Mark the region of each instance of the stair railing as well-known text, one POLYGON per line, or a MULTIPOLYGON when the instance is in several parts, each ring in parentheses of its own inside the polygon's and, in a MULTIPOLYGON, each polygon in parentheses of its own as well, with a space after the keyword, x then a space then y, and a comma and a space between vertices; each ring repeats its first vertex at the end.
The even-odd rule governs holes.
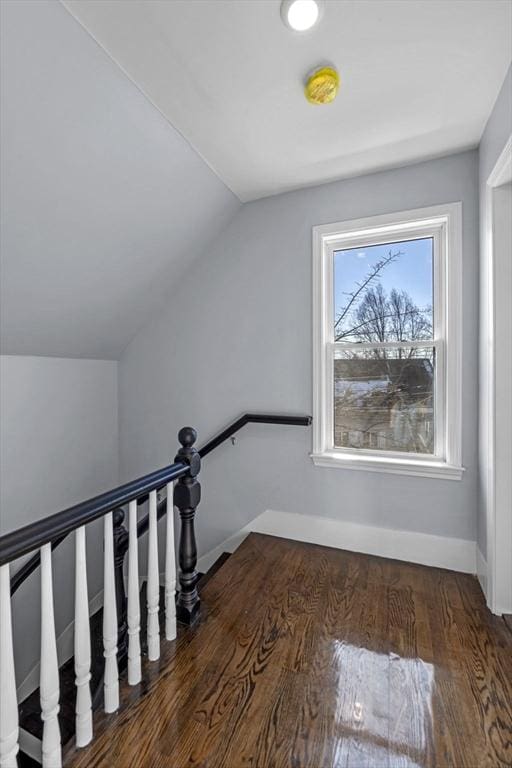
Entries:
MULTIPOLYGON (((130 582, 127 611, 128 623, 128 674, 130 685, 141 680, 140 623, 137 544, 136 500, 142 496, 149 496, 148 575, 148 656, 152 661, 160 656, 158 536, 157 527, 157 490, 167 487, 166 507, 172 521, 173 489, 174 483, 174 502, 187 522, 186 536, 180 542, 181 590, 178 602, 180 618, 186 619, 193 609, 196 599, 194 557, 196 551, 193 522, 200 495, 197 478, 200 468, 200 458, 194 446, 196 431, 187 427, 180 430, 178 438, 181 445, 173 464, 94 498, 0 537, 0 697, 0 768, 12 768, 17 765, 18 739, 18 707, 16 691, 11 610, 10 563, 38 548, 41 571, 41 630, 40 693, 43 724, 42 763, 45 768, 57 768, 63 764, 59 724, 59 681, 52 578, 52 543, 75 531, 75 667, 77 694, 76 707, 76 741, 79 748, 92 740, 92 700, 89 681, 91 662, 85 543, 87 524, 99 518, 104 519, 104 564, 103 639, 105 666, 103 682, 105 712, 115 712, 119 707, 118 632, 114 539, 114 513, 123 504, 129 504, 132 533, 128 548, 130 582)), ((170 561, 166 563, 167 585, 166 624, 168 637, 176 637, 175 584, 173 525, 167 527, 166 555, 170 561)))
MULTIPOLYGON (((271 414, 245 413, 208 441, 198 452, 200 458, 202 459, 223 443, 229 439, 233 439, 235 434, 247 424, 254 423, 293 426, 308 426, 312 424, 311 416, 271 414)), ((126 549, 121 543, 118 552, 116 548, 116 588, 119 594, 118 607, 126 605, 126 596, 124 592, 123 565, 123 560, 126 549)), ((199 614, 199 597, 195 597, 194 608, 189 612, 178 605, 178 617, 180 622, 189 624, 194 622, 199 614)), ((120 661, 120 669, 123 664, 123 650, 126 646, 126 622, 122 620, 123 614, 121 609, 119 623, 118 646, 121 650, 120 661)), ((149 520, 149 513, 137 523, 137 535, 141 536, 148 530, 149 520)), ((116 523, 123 531, 124 512, 119 510, 120 514, 114 521, 114 534, 116 541, 116 523)), ((158 506, 157 513, 158 521, 166 513, 166 502, 162 501, 158 506)), ((119 542, 126 541, 126 532, 118 534, 119 542)), ((138 504, 144 503, 148 497, 144 495, 137 500, 138 504)), ((194 553, 194 571, 198 556, 194 553)), ((169 524, 169 516, 166 523, 169 524)))
POLYGON ((91 679, 91 650, 87 582, 86 525, 103 517, 104 533, 103 653, 104 657, 103 694, 105 712, 115 712, 119 707, 119 671, 125 662, 128 668, 128 684, 135 685, 141 681, 141 665, 138 538, 148 531, 147 632, 148 659, 152 662, 160 657, 159 601, 158 520, 167 513, 165 556, 165 635, 167 640, 176 639, 176 620, 189 625, 199 618, 200 600, 197 588, 197 550, 194 525, 196 510, 201 498, 201 486, 197 479, 201 466, 201 459, 249 422, 306 426, 312 422, 310 416, 286 416, 267 414, 245 414, 211 440, 199 452, 194 446, 197 436, 195 429, 185 427, 177 434, 180 445, 174 463, 126 484, 0 537, 0 768, 16 768, 18 750, 18 706, 16 690, 11 608, 11 596, 37 567, 41 567, 41 638, 40 683, 41 715, 43 721, 42 764, 44 768, 61 768, 62 754, 59 721, 59 681, 52 578, 52 551, 71 533, 75 533, 75 620, 74 660, 76 680, 76 747, 85 747, 93 738, 91 679), (178 551, 180 588, 176 602, 176 572, 173 515, 173 506, 178 507, 181 523, 178 551), (10 563, 35 550, 36 554, 10 578, 10 563), (149 514, 137 521, 137 506, 149 500, 149 514), (124 589, 123 565, 126 552, 128 556, 128 577, 127 596, 124 589), (128 505, 128 532, 124 526, 124 505, 128 505), (166 497, 158 504, 157 492, 166 488, 166 497))

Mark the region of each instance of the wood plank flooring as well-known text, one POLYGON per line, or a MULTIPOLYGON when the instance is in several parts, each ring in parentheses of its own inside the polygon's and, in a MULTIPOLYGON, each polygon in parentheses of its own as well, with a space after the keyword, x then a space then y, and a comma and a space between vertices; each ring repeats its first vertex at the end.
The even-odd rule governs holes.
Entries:
POLYGON ((488 613, 478 583, 472 576, 260 535, 252 533, 202 590, 203 620, 193 629, 181 629, 177 642, 164 644, 161 661, 144 664, 143 683, 133 688, 123 685, 121 712, 95 719, 96 740, 86 750, 69 750, 64 764, 76 768, 443 768, 494 768, 512 765, 512 635, 504 621, 488 613))

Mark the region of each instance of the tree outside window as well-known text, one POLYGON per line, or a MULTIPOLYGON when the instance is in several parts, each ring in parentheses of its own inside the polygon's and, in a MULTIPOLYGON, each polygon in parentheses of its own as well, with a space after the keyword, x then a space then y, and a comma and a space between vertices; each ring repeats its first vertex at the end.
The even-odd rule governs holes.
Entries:
POLYGON ((336 447, 433 454, 434 450, 434 411, 435 347, 429 344, 433 339, 432 275, 433 263, 433 242, 431 237, 402 242, 334 251, 334 340, 336 344, 334 359, 334 443, 336 447))

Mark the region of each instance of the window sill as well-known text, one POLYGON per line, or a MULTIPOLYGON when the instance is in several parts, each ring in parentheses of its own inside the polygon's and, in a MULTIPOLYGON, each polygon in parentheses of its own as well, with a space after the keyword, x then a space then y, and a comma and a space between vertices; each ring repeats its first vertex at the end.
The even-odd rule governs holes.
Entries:
POLYGON ((310 454, 314 464, 323 467, 335 467, 339 469, 347 469, 416 476, 450 480, 461 480, 464 471, 463 467, 449 464, 441 461, 422 461, 418 460, 364 455, 364 456, 352 453, 326 452, 319 454, 310 454))

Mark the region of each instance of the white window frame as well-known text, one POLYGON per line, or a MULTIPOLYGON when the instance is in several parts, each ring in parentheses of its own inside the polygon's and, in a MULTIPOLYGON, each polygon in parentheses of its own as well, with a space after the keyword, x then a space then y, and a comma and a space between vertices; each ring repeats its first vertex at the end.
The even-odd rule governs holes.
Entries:
MULTIPOLYGON (((460 480, 464 471, 461 463, 462 337, 462 203, 447 204, 313 227, 313 450, 311 456, 315 465, 460 480), (344 350, 371 348, 377 345, 334 341, 334 288, 333 257, 334 251, 426 237, 434 239, 434 341, 404 342, 403 347, 435 347, 436 360, 434 394, 435 442, 434 455, 363 449, 334 447, 334 377, 333 362, 336 345, 344 350)), ((389 347, 396 348, 397 343, 390 343, 389 347)))

